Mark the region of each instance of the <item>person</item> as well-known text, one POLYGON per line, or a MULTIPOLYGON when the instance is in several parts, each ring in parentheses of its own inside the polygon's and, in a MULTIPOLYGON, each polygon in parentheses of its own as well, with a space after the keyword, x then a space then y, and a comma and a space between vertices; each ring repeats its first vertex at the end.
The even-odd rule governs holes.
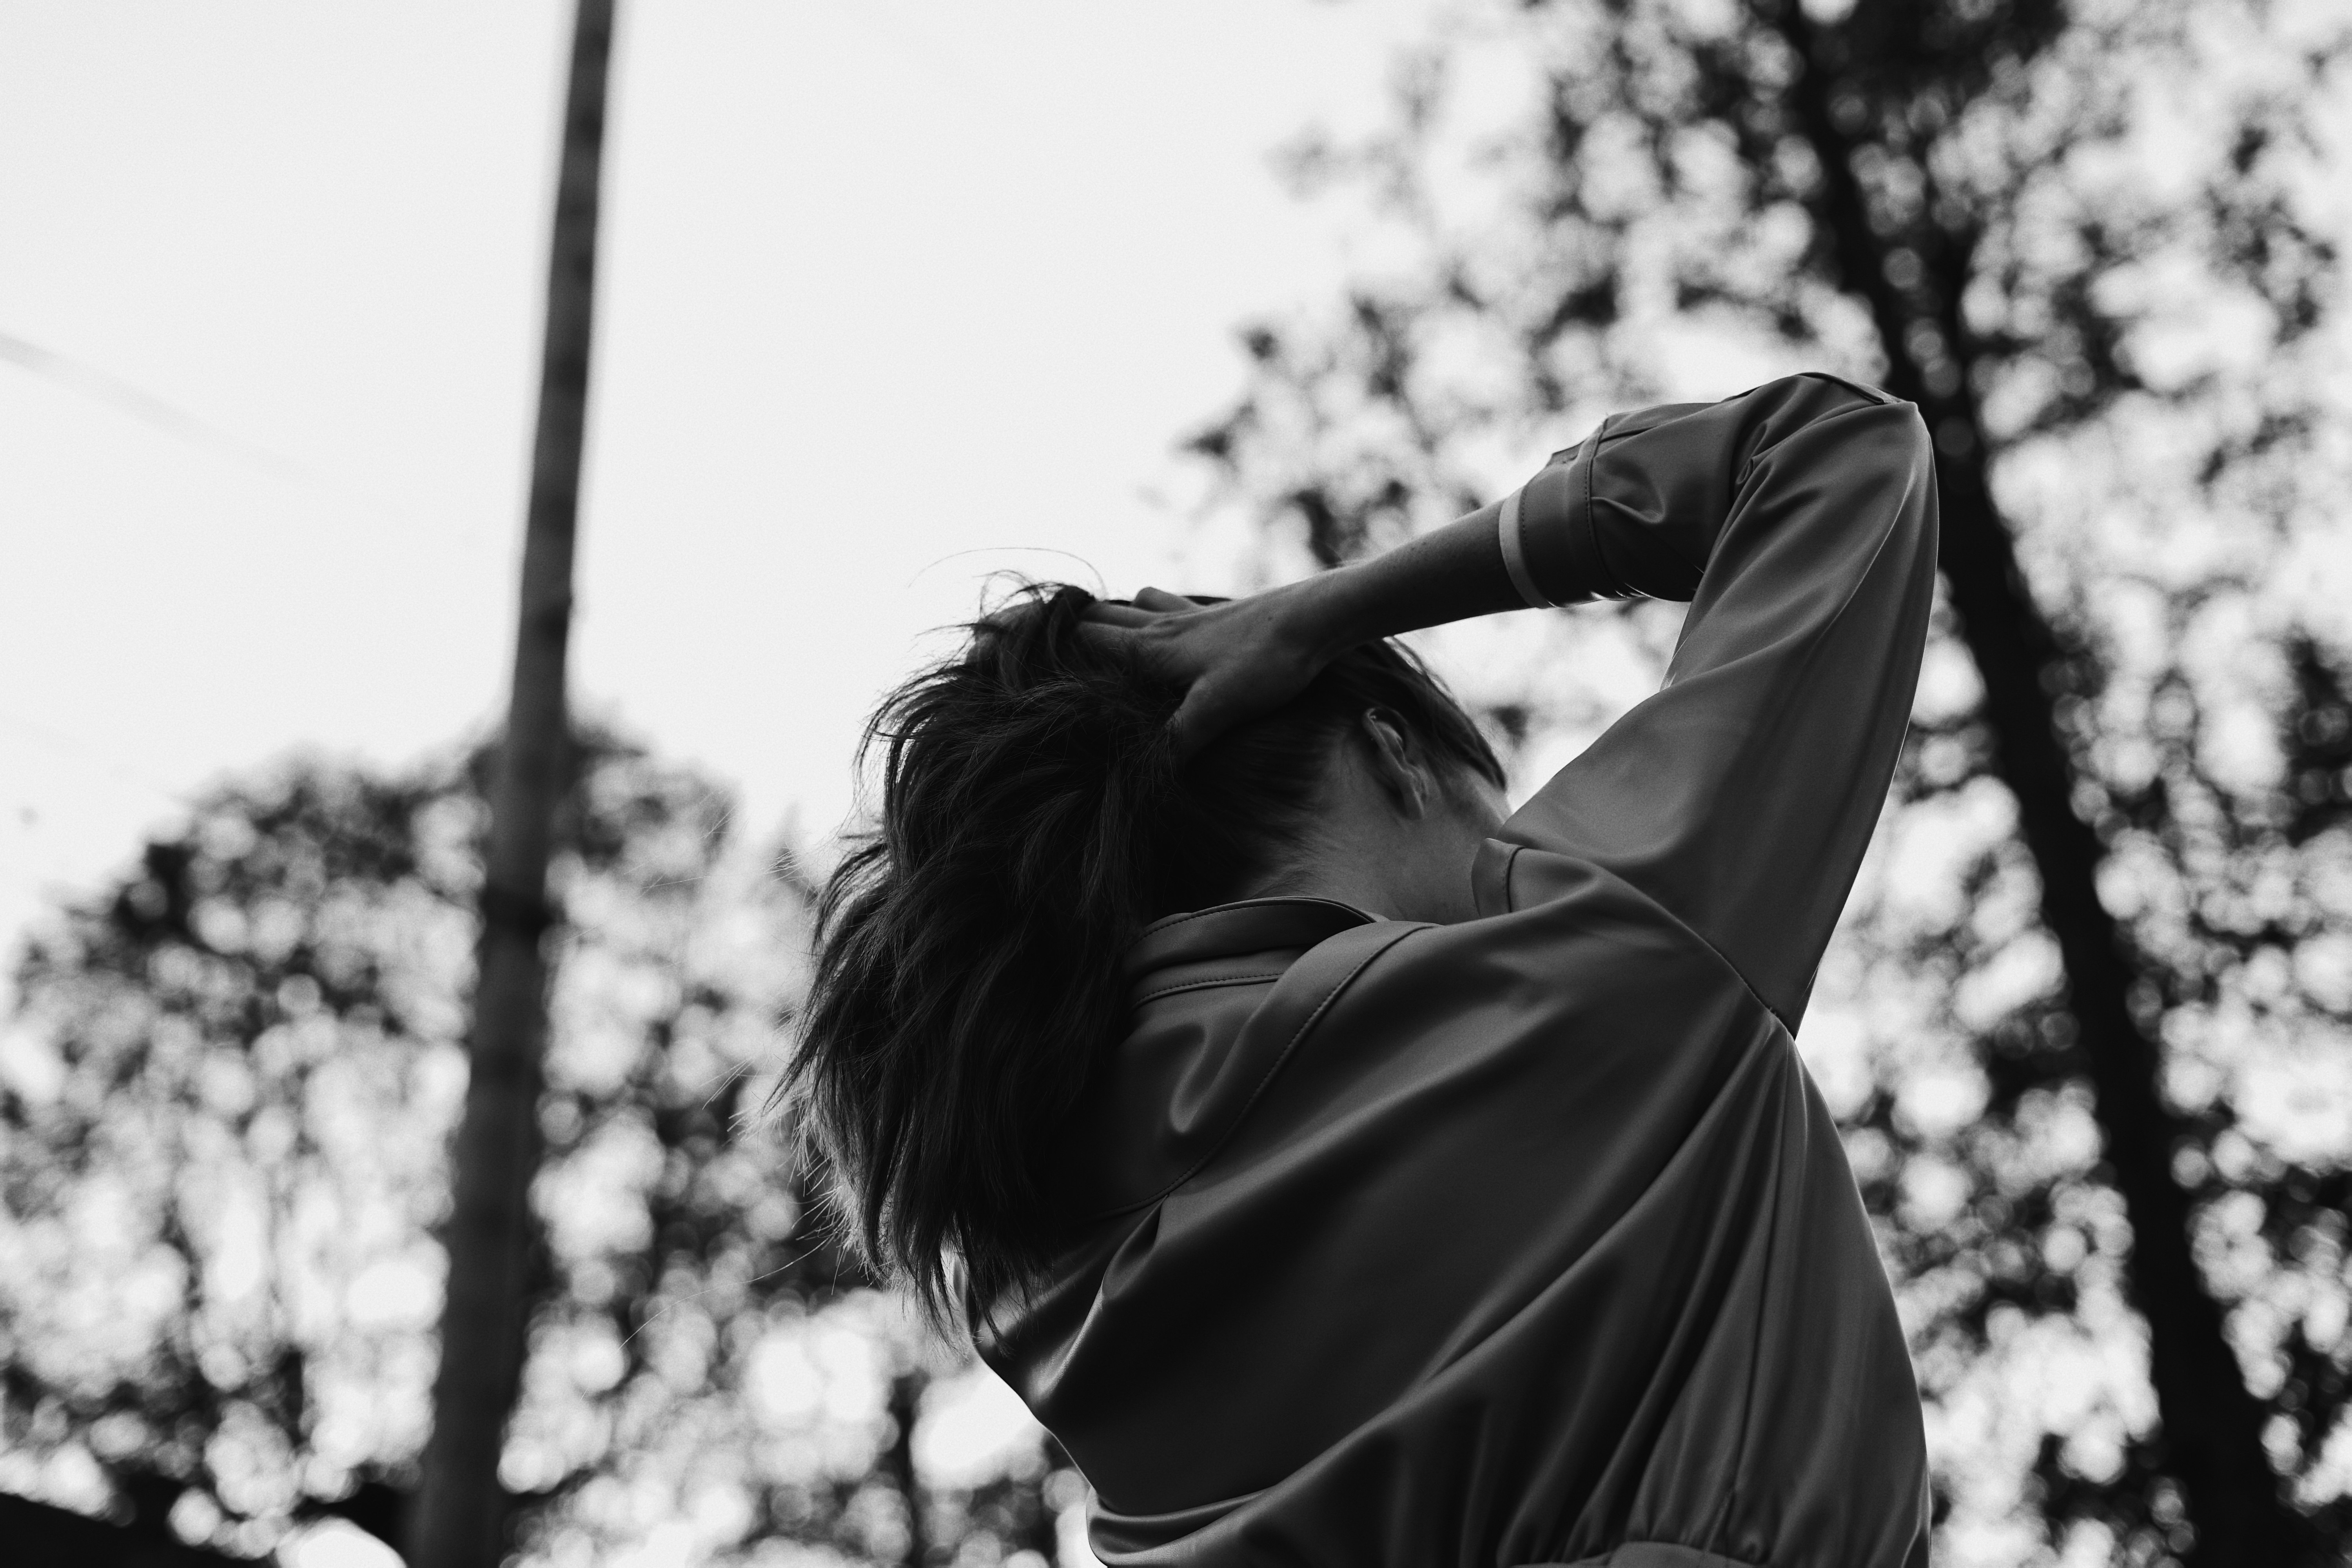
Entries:
POLYGON ((1853 1568, 1925 1564, 1930 1520, 1922 1420, 1903 1332, 1837 1130, 1792 1044, 1824 949, 1874 828, 1904 736, 1934 592, 1937 517, 1930 445, 1914 406, 1834 377, 1803 374, 1717 402, 1616 415, 1505 500, 1368 562, 1229 602, 1146 591, 1126 604, 1039 585, 975 624, 968 648, 886 703, 869 739, 885 748, 880 821, 827 886, 805 1033, 788 1081, 859 1247, 972 1341, 1065 1447, 1091 1486, 1090 1542, 1104 1563, 1853 1568), (1636 595, 1690 603, 1664 683, 1512 813, 1480 732, 1420 663, 1384 638, 1470 616, 1636 595))

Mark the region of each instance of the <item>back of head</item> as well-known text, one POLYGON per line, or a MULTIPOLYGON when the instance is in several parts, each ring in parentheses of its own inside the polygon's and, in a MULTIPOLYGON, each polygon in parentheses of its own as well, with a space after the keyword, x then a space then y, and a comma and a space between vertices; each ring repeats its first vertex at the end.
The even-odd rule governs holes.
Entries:
POLYGON ((898 688, 874 715, 861 755, 881 750, 880 817, 829 879, 821 902, 815 975, 786 1086, 809 1151, 828 1169, 853 1245, 879 1275, 907 1283, 936 1323, 952 1316, 951 1259, 960 1259, 965 1305, 980 1310, 1036 1278, 1066 1235, 1069 1209, 1044 1182, 1042 1156, 1123 1023, 1122 955, 1150 920, 1235 898, 1276 866, 1309 817, 1337 740, 1366 709, 1383 709, 1429 753, 1500 782, 1500 766, 1475 726, 1414 657, 1389 643, 1347 653, 1286 707, 1221 737, 1179 766, 1166 731, 1181 695, 1080 628, 1092 595, 1072 586, 1035 584, 974 624, 963 652, 898 688))

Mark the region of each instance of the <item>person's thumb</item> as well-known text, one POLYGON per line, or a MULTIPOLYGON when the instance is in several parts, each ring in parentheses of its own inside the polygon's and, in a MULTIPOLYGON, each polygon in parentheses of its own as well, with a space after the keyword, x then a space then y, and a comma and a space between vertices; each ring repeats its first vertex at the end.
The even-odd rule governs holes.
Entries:
POLYGON ((1217 679, 1211 676, 1193 681, 1168 724, 1171 749, 1179 763, 1188 760, 1216 735, 1224 704, 1217 679))

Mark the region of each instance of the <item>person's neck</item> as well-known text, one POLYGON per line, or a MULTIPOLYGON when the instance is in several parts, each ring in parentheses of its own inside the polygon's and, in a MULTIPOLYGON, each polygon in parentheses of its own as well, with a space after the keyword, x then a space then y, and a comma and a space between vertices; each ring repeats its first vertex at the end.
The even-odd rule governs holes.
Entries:
POLYGON ((1359 861, 1303 853, 1284 866, 1257 879, 1237 897, 1241 899, 1314 899, 1343 904, 1380 918, 1391 918, 1398 904, 1393 889, 1384 886, 1359 861))
POLYGON ((1502 822, 1500 791, 1478 784, 1465 784, 1459 792, 1433 788, 1427 781, 1383 776, 1376 761, 1356 754, 1359 749, 1341 752, 1304 830, 1286 845, 1277 862, 1243 896, 1316 898, 1339 902, 1388 920, 1450 923, 1475 918, 1470 870, 1480 842, 1502 822))

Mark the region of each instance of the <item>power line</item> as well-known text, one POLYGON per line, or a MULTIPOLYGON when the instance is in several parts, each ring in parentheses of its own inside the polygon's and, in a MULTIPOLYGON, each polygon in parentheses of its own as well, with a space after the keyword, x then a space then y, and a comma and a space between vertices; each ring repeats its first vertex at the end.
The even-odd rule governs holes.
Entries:
POLYGON ((302 469, 279 455, 215 427, 173 404, 114 375, 5 331, 0 331, 0 359, 82 395, 111 409, 186 440, 230 455, 243 462, 286 478, 303 478, 302 469))

